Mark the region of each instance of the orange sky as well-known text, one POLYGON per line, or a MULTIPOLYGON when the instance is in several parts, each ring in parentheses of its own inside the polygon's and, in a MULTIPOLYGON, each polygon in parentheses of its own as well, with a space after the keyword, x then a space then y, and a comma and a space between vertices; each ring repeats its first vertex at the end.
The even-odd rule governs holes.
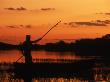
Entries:
POLYGON ((104 26, 91 26, 85 25, 87 26, 77 25, 77 27, 66 25, 63 23, 76 22, 80 21, 82 22, 100 20, 110 20, 110 15, 102 14, 95 14, 98 13, 109 13, 110 9, 110 4, 109 6, 110 1, 108 0, 0 0, 0 41, 8 42, 13 43, 18 43, 23 40, 24 40, 26 34, 30 34, 32 35, 32 39, 36 39, 38 37, 42 36, 47 30, 61 19, 63 21, 57 26, 58 27, 54 29, 43 39, 70 39, 87 38, 85 37, 91 38, 98 37, 104 34, 110 33, 110 25, 104 26), (26 8, 26 10, 17 10, 17 8, 21 8, 20 7, 26 8), (29 28, 25 27, 28 25, 32 27, 29 28), (13 26, 17 28, 10 28, 10 26, 13 26), (10 8, 13 8, 13 10, 8 9, 10 8), (47 10, 42 10, 42 8, 45 9, 47 10), (23 26, 20 26, 21 25, 23 26))

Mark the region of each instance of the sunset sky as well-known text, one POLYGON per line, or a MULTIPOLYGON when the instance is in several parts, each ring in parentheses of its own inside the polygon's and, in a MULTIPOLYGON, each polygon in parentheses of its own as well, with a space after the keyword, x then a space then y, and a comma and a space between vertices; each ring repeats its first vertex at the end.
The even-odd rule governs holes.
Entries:
POLYGON ((110 33, 110 0, 0 0, 0 41, 5 42, 13 43, 15 44, 21 42, 25 39, 25 35, 27 34, 31 34, 32 36, 32 40, 36 39, 40 37, 46 32, 55 24, 60 20, 62 21, 59 25, 48 34, 42 41, 46 42, 46 40, 50 40, 51 41, 54 39, 70 39, 89 38, 93 38, 100 37, 105 34, 110 33))

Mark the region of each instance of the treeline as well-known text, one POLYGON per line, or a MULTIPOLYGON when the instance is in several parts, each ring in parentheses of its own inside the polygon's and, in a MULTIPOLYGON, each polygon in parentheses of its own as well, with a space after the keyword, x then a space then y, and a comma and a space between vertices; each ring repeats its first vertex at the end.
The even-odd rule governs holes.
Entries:
MULTIPOLYGON (((31 50, 39 50, 54 51, 64 51, 62 52, 67 51, 73 51, 79 54, 81 54, 79 53, 86 55, 84 54, 88 54, 88 53, 92 55, 93 54, 106 54, 110 53, 110 34, 107 34, 107 35, 100 37, 102 38, 90 39, 84 39, 76 40, 75 42, 67 43, 63 41, 61 41, 54 43, 46 43, 45 45, 33 44, 31 48, 33 49, 31 50)), ((23 46, 21 45, 13 45, 4 43, 0 43, 0 50, 7 50, 14 49, 18 49, 23 46)))
POLYGON ((18 49, 18 45, 15 45, 6 43, 0 42, 0 50, 7 50, 18 49))

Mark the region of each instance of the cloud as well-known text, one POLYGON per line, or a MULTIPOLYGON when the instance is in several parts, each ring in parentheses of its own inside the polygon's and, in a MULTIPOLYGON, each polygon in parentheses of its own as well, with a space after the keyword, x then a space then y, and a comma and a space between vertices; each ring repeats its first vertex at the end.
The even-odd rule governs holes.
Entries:
POLYGON ((28 10, 26 8, 22 7, 18 8, 15 9, 17 10, 28 10))
POLYGON ((55 10, 55 8, 41 8, 42 12, 43 11, 55 10))
POLYGON ((22 7, 17 8, 9 7, 10 8, 5 8, 3 9, 10 10, 16 10, 21 11, 28 10, 26 8, 22 7))
POLYGON ((24 26, 27 28, 31 28, 33 26, 29 25, 24 26))
POLYGON ((105 13, 105 15, 110 15, 110 13, 105 13))
POLYGON ((110 15, 110 13, 95 13, 97 14, 106 15, 110 15))
POLYGON ((5 27, 12 28, 16 28, 18 27, 14 25, 10 26, 12 25, 8 26, 5 27))
POLYGON ((19 27, 24 28, 31 28, 33 26, 29 25, 19 25, 19 27))
POLYGON ((105 26, 107 25, 101 22, 75 22, 75 24, 79 25, 92 26, 105 26))
POLYGON ((110 20, 102 20, 104 21, 100 20, 96 20, 96 22, 106 24, 110 24, 110 20))
POLYGON ((64 25, 68 25, 72 27, 81 26, 106 26, 110 24, 110 20, 94 20, 96 21, 92 21, 86 22, 87 21, 78 22, 74 22, 64 23, 64 25))
POLYGON ((12 28, 32 28, 32 26, 30 25, 10 25, 5 27, 12 28))
POLYGON ((5 8, 3 9, 10 10, 15 10, 17 9, 11 7, 9 8, 5 8))

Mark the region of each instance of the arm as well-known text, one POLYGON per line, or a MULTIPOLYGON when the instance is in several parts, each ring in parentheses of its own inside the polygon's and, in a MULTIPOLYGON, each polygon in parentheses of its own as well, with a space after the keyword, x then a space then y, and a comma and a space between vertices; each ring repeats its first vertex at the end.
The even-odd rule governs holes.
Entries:
POLYGON ((37 40, 31 41, 31 43, 35 43, 40 41, 42 38, 38 38, 37 40))

